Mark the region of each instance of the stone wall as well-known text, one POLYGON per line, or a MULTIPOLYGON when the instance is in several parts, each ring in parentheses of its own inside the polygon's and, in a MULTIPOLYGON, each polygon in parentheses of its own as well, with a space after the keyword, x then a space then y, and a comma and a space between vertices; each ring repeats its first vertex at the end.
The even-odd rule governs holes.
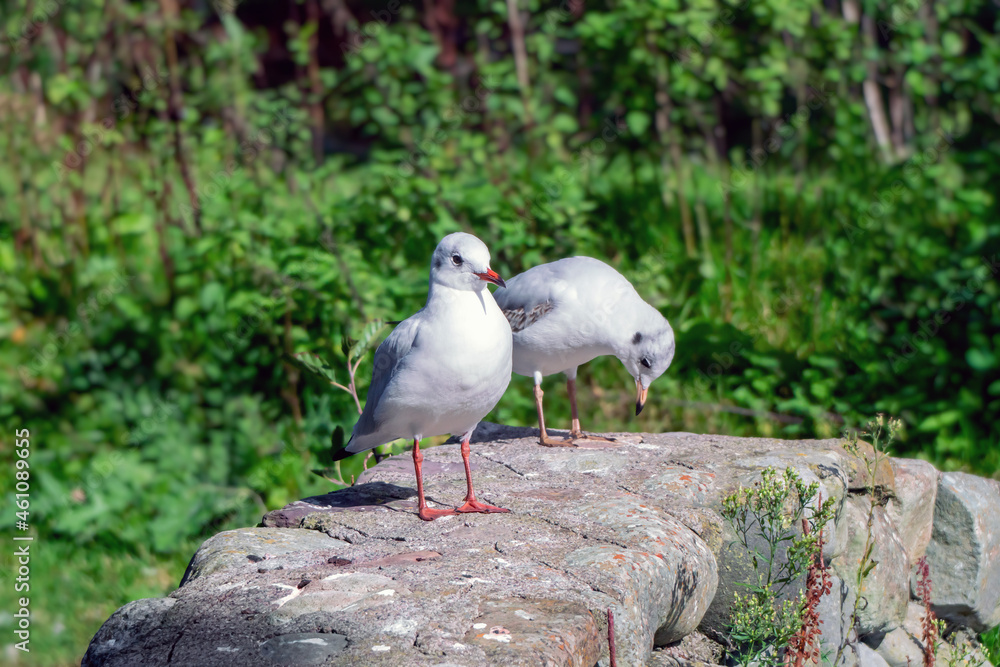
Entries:
MULTIPOLYGON (((877 471, 875 483, 885 500, 874 514, 876 568, 866 583, 856 633, 850 626, 856 569, 867 533, 869 477, 863 461, 842 449, 840 441, 785 441, 688 434, 619 434, 613 447, 596 443, 582 450, 538 447, 531 430, 483 424, 473 439, 472 469, 479 498, 512 510, 510 514, 465 514, 425 523, 417 519, 411 457, 395 456, 368 471, 355 487, 295 503, 266 515, 260 527, 223 532, 205 542, 194 556, 180 587, 167 598, 135 601, 117 611, 92 639, 83 667, 149 665, 435 665, 442 667, 493 665, 608 667, 608 610, 614 614, 618 666, 714 663, 737 581, 747 575, 719 512, 722 499, 740 485, 752 485, 764 467, 795 468, 806 481, 818 481, 824 497, 836 500, 837 517, 823 552, 834 573, 834 590, 821 603, 825 649, 849 643, 844 665, 922 665, 919 625, 924 608, 915 602, 914 563, 926 554, 934 584, 932 606, 942 618, 977 631, 1000 624, 1000 483, 959 473, 940 473, 923 461, 895 459, 877 471)), ((445 505, 458 505, 466 492, 462 462, 456 444, 426 450, 424 469, 427 498, 445 505)))

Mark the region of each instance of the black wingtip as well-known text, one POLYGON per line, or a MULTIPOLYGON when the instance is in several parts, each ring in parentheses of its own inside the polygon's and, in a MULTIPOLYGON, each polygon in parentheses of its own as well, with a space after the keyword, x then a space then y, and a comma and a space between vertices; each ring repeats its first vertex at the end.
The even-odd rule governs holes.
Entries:
POLYGON ((358 452, 351 452, 345 449, 340 449, 342 450, 331 452, 331 462, 335 462, 343 460, 352 456, 358 452))
POLYGON ((345 431, 341 425, 336 426, 331 435, 331 444, 330 451, 331 461, 334 462, 351 456, 354 453, 346 451, 344 443, 344 439, 345 431))

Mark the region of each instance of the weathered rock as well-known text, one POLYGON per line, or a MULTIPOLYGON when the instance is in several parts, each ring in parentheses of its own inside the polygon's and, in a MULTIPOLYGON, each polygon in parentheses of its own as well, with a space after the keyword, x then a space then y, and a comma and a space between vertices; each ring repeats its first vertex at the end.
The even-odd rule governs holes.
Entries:
POLYGON ((876 647, 876 651, 886 662, 891 667, 912 667, 923 663, 923 653, 921 645, 907 632, 901 628, 896 628, 884 636, 876 647))
POLYGON ((320 665, 335 657, 347 647, 347 640, 345 636, 333 633, 294 633, 271 638, 261 644, 261 654, 267 660, 276 665, 320 665))
POLYGON ((821 665, 836 665, 836 667, 885 667, 885 661, 868 647, 862 643, 852 642, 841 647, 833 648, 821 656, 821 665))
POLYGON ((110 619, 104 623, 90 643, 84 662, 89 659, 94 665, 109 664, 124 664, 121 660, 121 656, 126 655, 141 654, 145 647, 146 633, 157 631, 162 625, 170 621, 169 612, 177 601, 172 598, 150 598, 133 601, 118 609, 110 619))
POLYGON ((196 578, 234 567, 244 566, 250 568, 269 567, 268 562, 273 556, 301 553, 308 559, 316 559, 315 552, 341 548, 348 545, 344 541, 332 539, 323 533, 302 531, 283 528, 271 528, 258 527, 224 531, 205 541, 192 558, 181 582, 181 586, 196 578))
POLYGON ((907 607, 907 614, 902 626, 891 631, 871 644, 878 654, 892 667, 912 667, 923 664, 923 644, 920 638, 922 634, 921 623, 924 613, 923 606, 911 601, 907 607))
POLYGON ((829 661, 837 667, 858 667, 859 661, 856 648, 856 644, 849 644, 844 646, 841 650, 834 652, 829 661), (840 657, 837 659, 838 653, 840 657))
POLYGON ((487 664, 514 664, 523 665, 564 664, 576 667, 591 667, 601 652, 597 621, 584 605, 549 601, 535 601, 511 600, 486 603, 464 638, 465 644, 482 646, 487 664), (516 641, 517 651, 510 650, 516 641), (559 642, 553 641, 553 637, 559 638, 559 642))
MULTIPOLYGON (((837 524, 828 528, 825 557, 846 562, 855 557, 868 506, 848 493, 864 466, 833 441, 783 441, 683 434, 619 435, 617 443, 580 449, 541 448, 536 443, 537 431, 485 424, 474 434, 471 465, 479 498, 511 509, 511 514, 451 516, 428 523, 417 520, 411 457, 394 456, 368 470, 354 487, 299 501, 266 515, 261 528, 229 531, 207 541, 194 557, 181 587, 167 599, 138 601, 117 611, 97 633, 84 659, 83 666, 190 664, 205 666, 296 664, 467 667, 486 665, 608 666, 608 609, 614 611, 618 666, 705 663, 718 657, 676 650, 700 627, 709 635, 723 632, 736 583, 746 579, 745 556, 734 551, 720 512, 723 499, 741 484, 752 484, 765 466, 794 467, 806 481, 818 481, 837 509, 837 524)), ((868 590, 868 629, 889 631, 899 623, 897 570, 901 571, 904 608, 907 564, 903 548, 882 509, 878 507, 876 557, 879 562, 868 590)), ((431 503, 457 505, 465 493, 464 469, 456 445, 425 450, 425 489, 431 503)), ((838 599, 825 602, 824 645, 841 644, 853 604, 852 591, 837 578, 838 599)), ((851 649, 841 664, 873 659, 851 649)), ((854 573, 841 570, 842 581, 852 582, 854 573)))
MULTIPOLYGON (((634 436, 616 446, 582 450, 548 450, 514 432, 493 427, 492 441, 475 445, 472 466, 480 498, 513 509, 510 515, 463 515, 426 523, 415 520, 412 464, 409 456, 393 457, 366 472, 361 485, 325 496, 299 501, 266 516, 264 528, 230 532, 209 540, 194 558, 183 586, 171 596, 170 630, 161 627, 164 617, 127 627, 144 642, 113 655, 90 651, 85 665, 157 664, 172 653, 174 663, 199 655, 198 664, 267 664, 303 651, 301 660, 325 660, 328 664, 423 665, 431 654, 452 665, 518 664, 593 665, 607 653, 607 608, 615 610, 619 665, 642 665, 655 642, 675 642, 695 629, 715 592, 717 576, 714 553, 690 526, 711 537, 721 534, 720 520, 698 479, 708 479, 716 499, 722 488, 711 474, 666 480, 676 468, 693 471, 707 442, 693 436, 634 436), (660 478, 661 485, 643 486, 652 477, 660 478)), ((425 451, 424 473, 428 497, 457 503, 464 494, 464 471, 456 446, 442 446, 425 451)), ((100 638, 123 627, 123 609, 105 625, 100 638)), ((737 449, 748 444, 732 438, 737 449)))
POLYGON ((842 645, 854 639, 854 635, 852 631, 852 617, 855 599, 854 591, 839 577, 831 573, 831 590, 829 594, 822 597, 817 606, 817 611, 820 621, 820 641, 822 654, 835 654, 842 645))
MULTIPOLYGON (((927 613, 923 605, 917 602, 910 602, 906 611, 906 619, 901 628, 897 628, 877 641, 871 644, 877 653, 882 656, 891 667, 915 667, 924 663, 924 634, 923 623, 927 613)), ((944 665, 975 665, 984 666, 990 664, 975 634, 960 627, 944 637, 937 637, 934 656, 935 664, 944 665)))
POLYGON ((579 509, 579 516, 617 531, 620 541, 630 548, 623 550, 611 545, 586 546, 565 555, 565 565, 574 572, 595 569, 600 572, 597 590, 629 591, 619 604, 639 611, 641 637, 652 633, 654 645, 665 645, 679 640, 697 628, 715 593, 717 570, 714 556, 701 539, 673 517, 659 513, 642 503, 642 499, 630 495, 622 497, 611 497, 592 500, 579 509))
POLYGON ((907 602, 909 598, 909 564, 904 547, 894 526, 881 506, 872 507, 868 498, 863 496, 851 496, 846 503, 846 519, 849 527, 849 540, 845 553, 832 561, 832 566, 839 578, 851 583, 855 582, 868 539, 868 512, 872 512, 871 538, 872 546, 871 559, 878 564, 869 573, 861 593, 862 600, 858 605, 857 631, 861 637, 874 633, 886 633, 900 626, 905 618, 907 602))
POLYGON ((1000 483, 962 473, 943 473, 940 477, 936 501, 932 537, 926 552, 932 583, 932 607, 938 616, 981 631, 1000 624, 1000 517, 1000 483))
POLYGON ((699 632, 693 632, 680 641, 669 645, 656 648, 649 657, 646 667, 707 667, 711 665, 721 665, 723 649, 721 645, 713 641, 699 632))
POLYGON ((926 616, 926 610, 922 604, 911 600, 907 606, 907 613, 902 628, 905 631, 919 642, 922 650, 923 645, 922 641, 923 633, 923 622, 926 616))
POLYGON ((891 462, 895 479, 895 498, 890 499, 886 509, 899 533, 903 544, 906 549, 911 569, 925 553, 931 537, 939 473, 930 463, 921 460, 892 458, 891 462))
POLYGON ((887 662, 875 651, 864 643, 859 643, 855 645, 858 662, 858 667, 888 667, 887 662))

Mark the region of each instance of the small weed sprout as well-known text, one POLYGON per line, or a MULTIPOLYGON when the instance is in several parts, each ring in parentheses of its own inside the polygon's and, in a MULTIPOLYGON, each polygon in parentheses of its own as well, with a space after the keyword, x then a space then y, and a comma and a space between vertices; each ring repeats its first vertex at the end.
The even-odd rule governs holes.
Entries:
MULTIPOLYGON (((953 644, 950 651, 945 654, 947 667, 986 667, 989 663, 984 660, 981 654, 977 653, 974 643, 966 637, 961 637, 957 632, 952 635, 953 644)), ((936 621, 938 637, 943 637, 945 632, 945 622, 940 619, 936 621)), ((939 640, 935 645, 935 649, 940 644, 939 640)))
MULTIPOLYGON (((356 374, 361 362, 376 340, 379 334, 387 323, 383 320, 374 320, 365 326, 359 339, 354 340, 344 335, 341 342, 341 350, 346 359, 347 384, 338 381, 334 369, 325 359, 311 352, 303 352, 285 356, 297 367, 326 381, 331 385, 349 394, 353 399, 359 415, 364 411, 357 391, 356 374)), ((341 486, 353 486, 355 482, 353 474, 349 482, 344 479, 339 460, 334 463, 334 467, 313 471, 332 483, 341 486)), ((338 450, 343 444, 343 430, 339 425, 333 432, 331 439, 331 449, 338 450)), ((380 462, 384 456, 376 448, 367 454, 362 464, 362 469, 367 470, 369 458, 374 457, 376 463, 380 462)))
POLYGON ((723 515, 737 536, 736 542, 748 553, 756 575, 756 581, 741 584, 747 591, 743 594, 735 592, 731 622, 728 627, 732 656, 739 665, 778 665, 780 654, 800 631, 810 603, 808 596, 803 593, 792 599, 781 599, 789 585, 794 585, 821 555, 823 526, 834 516, 833 499, 821 500, 817 481, 807 485, 792 468, 786 468, 783 473, 769 466, 763 470, 761 480, 749 488, 742 487, 723 500, 723 515), (799 534, 799 525, 805 529, 799 534))
POLYGON ((331 385, 348 393, 353 399, 359 415, 363 412, 362 406, 357 390, 356 373, 361 362, 382 329, 387 323, 382 320, 374 320, 365 326, 359 339, 354 340, 346 336, 341 340, 341 350, 346 359, 347 377, 347 385, 338 381, 334 369, 325 359, 311 352, 302 352, 291 355, 286 355, 286 358, 300 368, 327 381, 331 385))
MULTIPOLYGON (((903 427, 900 419, 887 419, 880 413, 876 418, 868 422, 866 431, 859 433, 871 441, 870 451, 858 441, 858 431, 846 431, 844 448, 850 453, 864 461, 867 474, 866 494, 869 500, 869 507, 866 523, 866 538, 863 551, 855 574, 854 589, 856 594, 851 614, 851 628, 856 630, 860 612, 868 602, 864 596, 867 580, 877 565, 873 557, 875 544, 873 530, 875 520, 876 508, 885 503, 884 491, 877 484, 877 474, 887 463, 889 449, 903 427)), ((845 633, 833 664, 839 664, 844 653, 851 640, 851 633, 845 633)))

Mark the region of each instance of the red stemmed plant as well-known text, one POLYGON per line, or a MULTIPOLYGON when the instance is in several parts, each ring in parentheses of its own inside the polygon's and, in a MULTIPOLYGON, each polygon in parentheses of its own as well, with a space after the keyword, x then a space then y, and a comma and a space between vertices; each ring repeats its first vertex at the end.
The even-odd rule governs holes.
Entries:
POLYGON ((924 667, 934 667, 935 661, 935 647, 938 637, 938 627, 936 616, 931 608, 931 596, 932 586, 929 565, 925 557, 921 557, 917 563, 916 582, 917 594, 925 609, 925 613, 922 624, 923 661, 924 667))
MULTIPOLYGON (((832 586, 830 574, 823 561, 822 550, 824 542, 822 529, 820 529, 815 547, 815 552, 807 574, 806 597, 802 614, 801 625, 797 633, 790 639, 783 664, 793 667, 802 667, 807 663, 820 664, 821 657, 819 640, 821 619, 819 617, 818 606, 822 597, 830 593, 832 586)), ((803 535, 808 536, 810 531, 809 520, 802 519, 803 535)))

